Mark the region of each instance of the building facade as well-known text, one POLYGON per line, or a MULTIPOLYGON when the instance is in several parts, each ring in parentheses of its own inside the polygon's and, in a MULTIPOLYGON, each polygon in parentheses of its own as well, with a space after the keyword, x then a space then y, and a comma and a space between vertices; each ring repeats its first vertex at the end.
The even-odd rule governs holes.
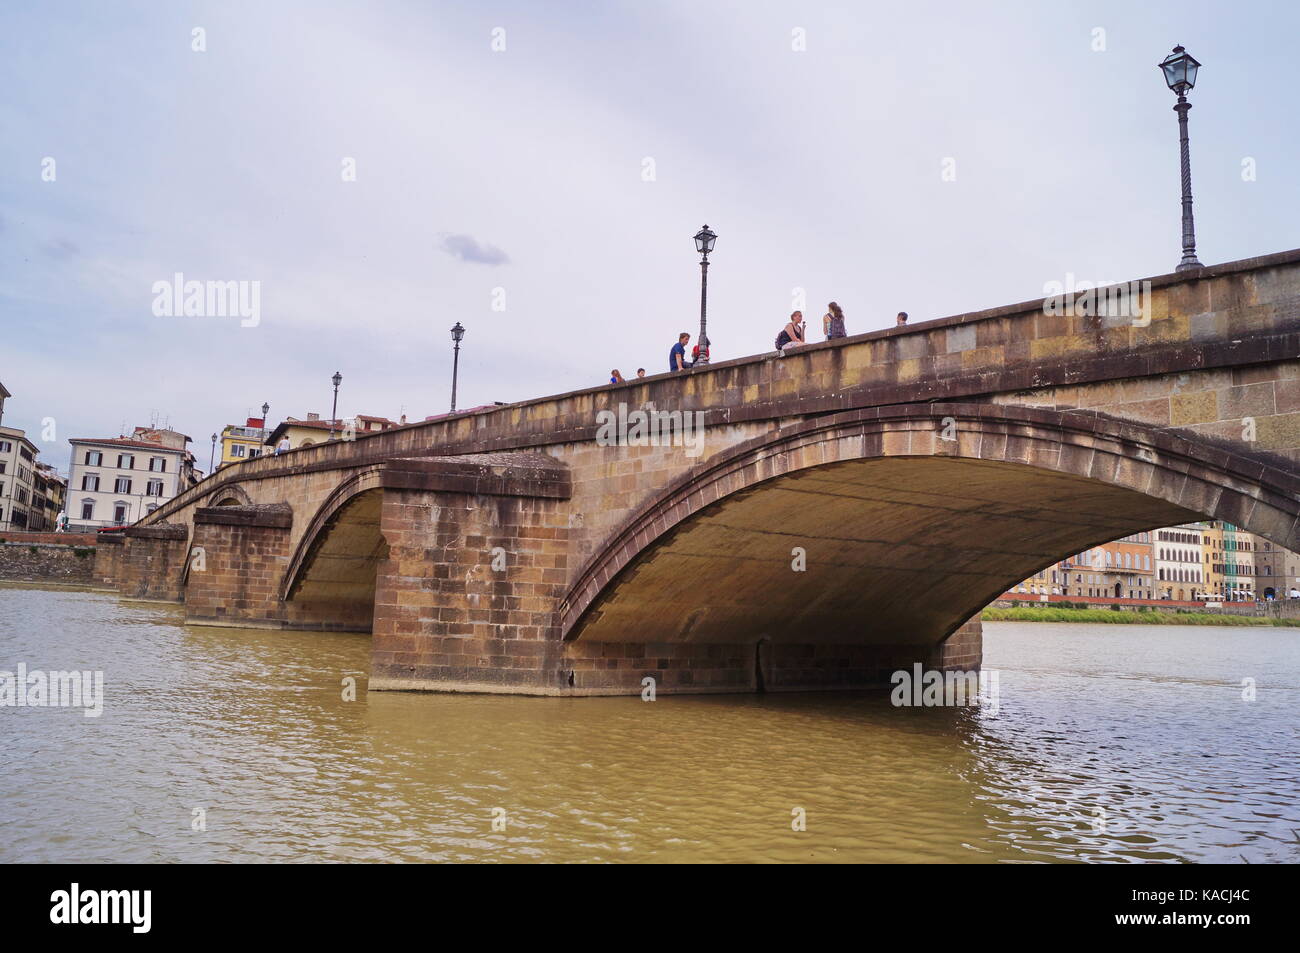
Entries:
POLYGON ((332 431, 334 439, 343 439, 387 430, 405 423, 404 417, 400 422, 381 417, 365 415, 335 420, 321 419, 319 414, 309 413, 304 421, 289 416, 267 436, 265 442, 272 453, 286 437, 290 443, 287 449, 296 449, 328 441, 332 431))
POLYGON ((133 523, 196 482, 193 454, 187 449, 190 437, 171 430, 136 427, 131 437, 71 439, 72 463, 67 492, 67 508, 70 526, 75 531, 88 531, 103 527, 133 523))
POLYGON ((1287 599, 1293 590, 1300 590, 1300 555, 1280 547, 1261 537, 1251 534, 1252 538, 1255 575, 1255 598, 1262 600, 1287 599))
POLYGON ((1204 525, 1199 522, 1154 530, 1154 559, 1156 584, 1159 598, 1181 601, 1199 601, 1208 593, 1204 568, 1204 525))
POLYGON ((0 531, 38 531, 44 523, 44 499, 37 500, 36 486, 37 448, 26 436, 23 430, 0 426, 0 531))
POLYGON ((1254 549, 1252 536, 1232 524, 1224 523, 1223 527, 1224 563, 1224 599, 1231 601, 1249 601, 1255 598, 1254 586, 1255 582, 1254 549))
POLYGON ((50 465, 37 461, 36 468, 36 482, 35 491, 43 500, 43 516, 41 529, 45 531, 53 531, 57 525, 58 514, 64 511, 66 500, 67 479, 62 476, 50 465))
POLYGON ((1205 593, 1210 601, 1222 601, 1224 597, 1223 523, 1219 521, 1203 521, 1202 526, 1202 564, 1205 593))
POLYGON ((227 425, 221 433, 221 455, 216 468, 241 462, 261 455, 265 449, 264 445, 267 435, 264 419, 249 417, 244 425, 227 425))
POLYGON ((1148 599, 1156 598, 1154 587, 1153 533, 1143 531, 1090 549, 1060 561, 1026 580, 1012 590, 1017 594, 1103 598, 1148 599))

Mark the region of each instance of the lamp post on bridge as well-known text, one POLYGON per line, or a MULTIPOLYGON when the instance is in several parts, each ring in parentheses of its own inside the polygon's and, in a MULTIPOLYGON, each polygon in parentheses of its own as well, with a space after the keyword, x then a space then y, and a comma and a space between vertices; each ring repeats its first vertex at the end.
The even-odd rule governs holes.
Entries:
POLYGON ((456 409, 456 402, 458 371, 458 364, 460 343, 465 333, 465 329, 458 320, 450 330, 454 344, 453 378, 452 385, 450 412, 454 413, 456 409))
POLYGON ((210 463, 208 475, 211 476, 213 473, 213 466, 215 458, 215 448, 218 437, 215 431, 211 436, 211 444, 210 463))
MULTIPOLYGON (((267 417, 269 412, 269 403, 265 402, 261 407, 262 415, 262 424, 260 440, 262 447, 265 447, 267 417)), ((259 449, 259 455, 265 451, 259 449)))
POLYGON ((333 405, 331 416, 331 423, 329 435, 329 439, 333 441, 335 434, 335 425, 337 417, 337 401, 338 389, 342 379, 341 373, 337 371, 331 378, 334 390, 333 405))
POLYGON ((707 283, 708 255, 713 249, 717 236, 706 224, 694 237, 696 249, 701 255, 701 293, 700 316, 700 332, 698 342, 699 355, 693 364, 707 366, 709 363, 709 343, 706 324, 707 308, 707 283))
POLYGON ((1187 114, 1191 107, 1185 94, 1194 88, 1199 63, 1179 45, 1159 64, 1169 89, 1178 95, 1177 103, 1173 108, 1179 116, 1182 198, 1182 242, 1183 256, 1176 268, 1177 273, 1203 267, 1196 256, 1190 166, 1190 159, 1187 114))

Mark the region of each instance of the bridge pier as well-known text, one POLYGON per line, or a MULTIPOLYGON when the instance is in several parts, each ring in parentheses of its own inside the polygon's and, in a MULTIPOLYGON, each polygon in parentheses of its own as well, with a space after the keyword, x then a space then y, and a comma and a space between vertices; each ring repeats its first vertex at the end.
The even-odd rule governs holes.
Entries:
POLYGON ((125 548, 125 536, 120 533, 99 533, 96 538, 94 561, 92 575, 97 584, 116 588, 119 584, 119 568, 125 548))
POLYGON ((290 557, 290 530, 294 513, 288 504, 234 505, 197 508, 194 517, 194 534, 184 591, 187 623, 283 628, 286 618, 285 605, 280 596, 280 584, 290 557))
POLYGON ((551 461, 524 471, 425 460, 408 462, 385 473, 380 531, 388 546, 388 556, 376 569, 370 689, 502 692, 553 694, 567 690, 568 674, 561 662, 562 649, 555 614, 568 578, 569 539, 568 472, 551 461))
POLYGON ((116 560, 116 583, 121 597, 143 601, 181 602, 183 598, 183 569, 187 556, 189 530, 184 524, 157 523, 150 525, 137 525, 126 528, 121 556, 116 560))

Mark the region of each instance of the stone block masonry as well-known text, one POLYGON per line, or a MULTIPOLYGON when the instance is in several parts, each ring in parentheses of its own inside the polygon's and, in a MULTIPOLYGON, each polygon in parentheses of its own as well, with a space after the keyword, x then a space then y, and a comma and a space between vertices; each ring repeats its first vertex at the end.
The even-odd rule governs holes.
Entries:
POLYGON ((182 602, 188 550, 189 527, 179 524, 160 523, 151 525, 136 525, 124 530, 125 543, 116 570, 117 587, 120 595, 125 598, 147 601, 182 602))
POLYGON ((187 623, 282 627, 286 618, 285 604, 280 597, 281 581, 290 558, 289 533, 294 513, 288 504, 203 507, 195 512, 193 541, 190 548, 184 597, 187 623))

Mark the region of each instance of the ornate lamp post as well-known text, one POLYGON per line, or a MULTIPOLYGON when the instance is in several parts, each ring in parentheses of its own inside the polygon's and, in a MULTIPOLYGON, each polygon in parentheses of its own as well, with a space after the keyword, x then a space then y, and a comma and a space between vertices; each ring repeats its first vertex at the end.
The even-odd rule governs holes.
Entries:
POLYGON ((708 255, 713 249, 717 236, 706 224, 694 237, 696 249, 701 255, 701 283, 700 330, 698 342, 699 355, 695 362, 697 366, 709 364, 709 342, 706 325, 707 309, 707 283, 708 255))
POLYGON ((334 439, 335 433, 335 424, 337 417, 337 399, 338 389, 342 379, 341 373, 337 371, 331 378, 334 390, 333 403, 333 407, 331 415, 331 423, 329 439, 334 439))
MULTIPOLYGON (((269 411, 269 403, 264 402, 261 408, 262 414, 262 425, 260 439, 263 446, 265 445, 266 433, 266 424, 269 411)), ((259 454, 264 451, 259 450, 259 454)))
POLYGON ((1198 68, 1201 64, 1188 54, 1182 46, 1177 46, 1159 65, 1169 88, 1179 96, 1173 109, 1179 114, 1182 196, 1182 240, 1183 256, 1175 271, 1180 272, 1203 267, 1196 257, 1191 185, 1190 162, 1187 114, 1191 107, 1186 98, 1186 93, 1194 87, 1198 68))
POLYGON ((211 476, 213 472, 213 466, 215 458, 215 448, 218 436, 215 432, 211 436, 211 447, 209 471, 208 475, 211 476))
POLYGON ((453 382, 452 383, 451 402, 450 411, 454 413, 456 409, 456 401, 458 370, 458 363, 460 343, 463 338, 465 333, 465 329, 458 321, 450 330, 454 344, 453 382))

